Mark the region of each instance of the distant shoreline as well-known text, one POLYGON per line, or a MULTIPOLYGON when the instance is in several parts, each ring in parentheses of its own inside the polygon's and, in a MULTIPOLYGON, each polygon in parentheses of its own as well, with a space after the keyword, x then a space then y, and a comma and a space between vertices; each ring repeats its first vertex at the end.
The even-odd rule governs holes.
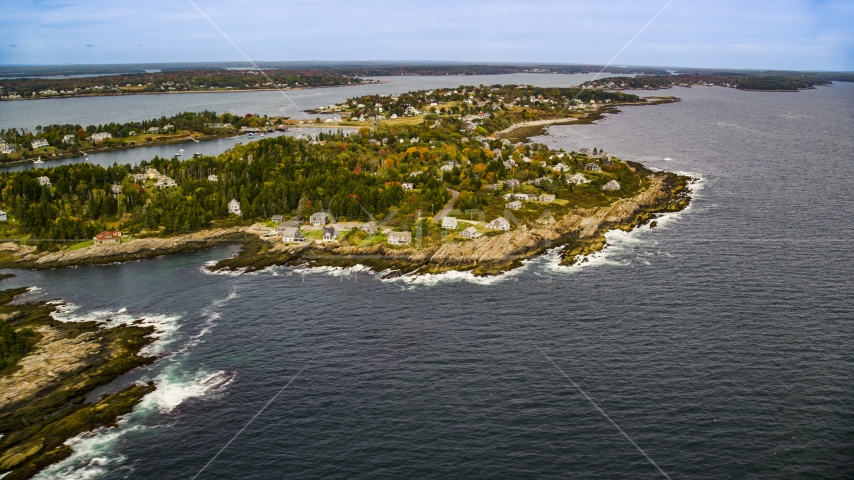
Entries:
POLYGON ((156 92, 130 92, 108 93, 92 93, 69 95, 61 95, 41 97, 6 98, 0 99, 0 102, 5 101, 20 101, 39 100, 62 99, 100 97, 136 96, 141 95, 159 95, 192 94, 227 93, 238 93, 276 91, 288 92, 287 91, 311 89, 334 88, 384 84, 389 83, 384 81, 377 81, 357 84, 289 88, 287 89, 269 88, 247 89, 234 89, 226 90, 222 89, 202 91, 178 91, 156 92))

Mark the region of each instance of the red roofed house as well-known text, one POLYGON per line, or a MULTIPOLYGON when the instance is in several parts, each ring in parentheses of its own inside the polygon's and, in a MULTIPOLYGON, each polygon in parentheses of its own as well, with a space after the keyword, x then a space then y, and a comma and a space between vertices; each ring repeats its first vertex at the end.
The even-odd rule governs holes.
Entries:
POLYGON ((119 244, 121 237, 121 232, 117 230, 115 231, 105 231, 98 234, 93 238, 95 245, 106 244, 119 244))

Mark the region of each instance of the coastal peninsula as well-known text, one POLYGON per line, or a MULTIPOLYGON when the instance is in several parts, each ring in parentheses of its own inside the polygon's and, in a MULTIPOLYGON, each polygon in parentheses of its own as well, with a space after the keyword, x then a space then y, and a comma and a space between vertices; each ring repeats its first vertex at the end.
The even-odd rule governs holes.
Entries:
POLYGON ((626 162, 597 147, 574 151, 554 150, 528 140, 550 124, 591 121, 626 105, 649 105, 678 101, 664 96, 651 99, 596 89, 517 86, 465 86, 394 95, 361 97, 317 109, 332 114, 333 125, 361 127, 356 134, 322 133, 305 138, 277 137, 239 146, 216 157, 160 159, 106 168, 82 164, 4 174, 3 205, 8 211, 8 220, 0 223, 4 237, 23 240, 1 246, 0 266, 15 268, 50 268, 131 260, 232 242, 244 244, 243 252, 210 268, 253 270, 279 264, 362 265, 388 275, 435 273, 460 269, 489 276, 519 266, 523 260, 553 247, 563 247, 565 265, 604 246, 604 233, 611 228, 630 229, 654 220, 657 213, 685 208, 691 179, 626 162))

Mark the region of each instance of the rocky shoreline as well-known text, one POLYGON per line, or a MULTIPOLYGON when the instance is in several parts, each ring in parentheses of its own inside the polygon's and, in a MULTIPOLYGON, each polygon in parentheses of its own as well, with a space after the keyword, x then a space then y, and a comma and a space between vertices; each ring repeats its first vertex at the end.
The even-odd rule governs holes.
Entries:
POLYGON ((82 433, 103 427, 115 426, 119 416, 129 413, 146 395, 155 389, 155 384, 132 384, 117 392, 90 403, 86 401, 86 395, 93 390, 140 366, 153 362, 157 357, 142 355, 141 350, 152 342, 153 327, 140 325, 141 320, 132 324, 107 328, 95 322, 62 323, 50 315, 56 311, 56 304, 43 302, 12 305, 12 300, 26 292, 27 288, 0 291, 0 317, 15 329, 31 328, 36 334, 32 350, 14 365, 0 372, 0 475, 6 480, 17 480, 30 478, 44 468, 71 455, 72 449, 64 442, 82 433))
POLYGON ((520 266, 524 260, 543 253, 549 249, 561 247, 562 265, 572 265, 582 257, 604 248, 606 232, 613 229, 630 230, 653 221, 657 214, 682 210, 690 204, 689 186, 693 179, 671 173, 649 171, 639 164, 632 164, 633 168, 644 171, 650 180, 650 186, 634 197, 619 200, 607 206, 580 210, 557 220, 540 223, 531 228, 524 225, 509 232, 465 242, 453 242, 425 248, 404 248, 382 244, 365 247, 308 242, 300 245, 287 245, 277 242, 273 243, 259 239, 251 239, 237 256, 223 260, 207 268, 214 272, 223 270, 250 272, 277 265, 347 267, 361 265, 375 272, 383 272, 390 277, 408 274, 435 274, 450 271, 468 271, 477 276, 496 275, 520 266))

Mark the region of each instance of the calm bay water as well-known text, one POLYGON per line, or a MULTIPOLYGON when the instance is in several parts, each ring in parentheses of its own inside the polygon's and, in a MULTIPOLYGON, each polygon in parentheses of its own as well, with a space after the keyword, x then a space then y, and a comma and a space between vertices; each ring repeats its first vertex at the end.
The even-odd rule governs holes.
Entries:
POLYGON ((597 146, 657 168, 689 172, 701 178, 691 208, 662 220, 659 229, 609 234, 609 248, 579 268, 559 268, 553 255, 544 256, 503 277, 479 281, 462 274, 386 282, 364 273, 273 269, 249 276, 204 274, 203 263, 232 255, 233 246, 127 264, 17 274, 3 286, 34 285, 33 298, 62 298, 76 306, 67 319, 155 319, 164 333, 156 348, 166 356, 122 380, 155 379, 159 387, 119 427, 76 440, 75 455, 39 478, 189 478, 199 472, 267 402, 274 400, 197 478, 653 478, 662 476, 566 378, 572 380, 672 478, 848 478, 854 471, 854 280, 850 277, 854 258, 854 140, 854 84, 840 84, 796 94, 741 92, 717 88, 674 89, 667 92, 685 99, 678 104, 629 108, 594 125, 553 127, 542 141, 569 149, 597 146))
MULTIPOLYGON (((206 93, 63 98, 0 102, 0 128, 26 128, 32 130, 38 125, 61 124, 95 125, 113 122, 121 123, 175 115, 180 112, 209 110, 221 113, 289 116, 296 119, 314 119, 317 115, 305 115, 302 111, 341 102, 349 98, 373 94, 388 94, 443 87, 452 88, 462 85, 523 84, 557 87, 575 86, 594 78, 595 74, 509 74, 503 75, 447 76, 407 76, 371 77, 385 83, 341 87, 280 91, 206 93)), ((614 75, 602 74, 600 78, 614 75)))

